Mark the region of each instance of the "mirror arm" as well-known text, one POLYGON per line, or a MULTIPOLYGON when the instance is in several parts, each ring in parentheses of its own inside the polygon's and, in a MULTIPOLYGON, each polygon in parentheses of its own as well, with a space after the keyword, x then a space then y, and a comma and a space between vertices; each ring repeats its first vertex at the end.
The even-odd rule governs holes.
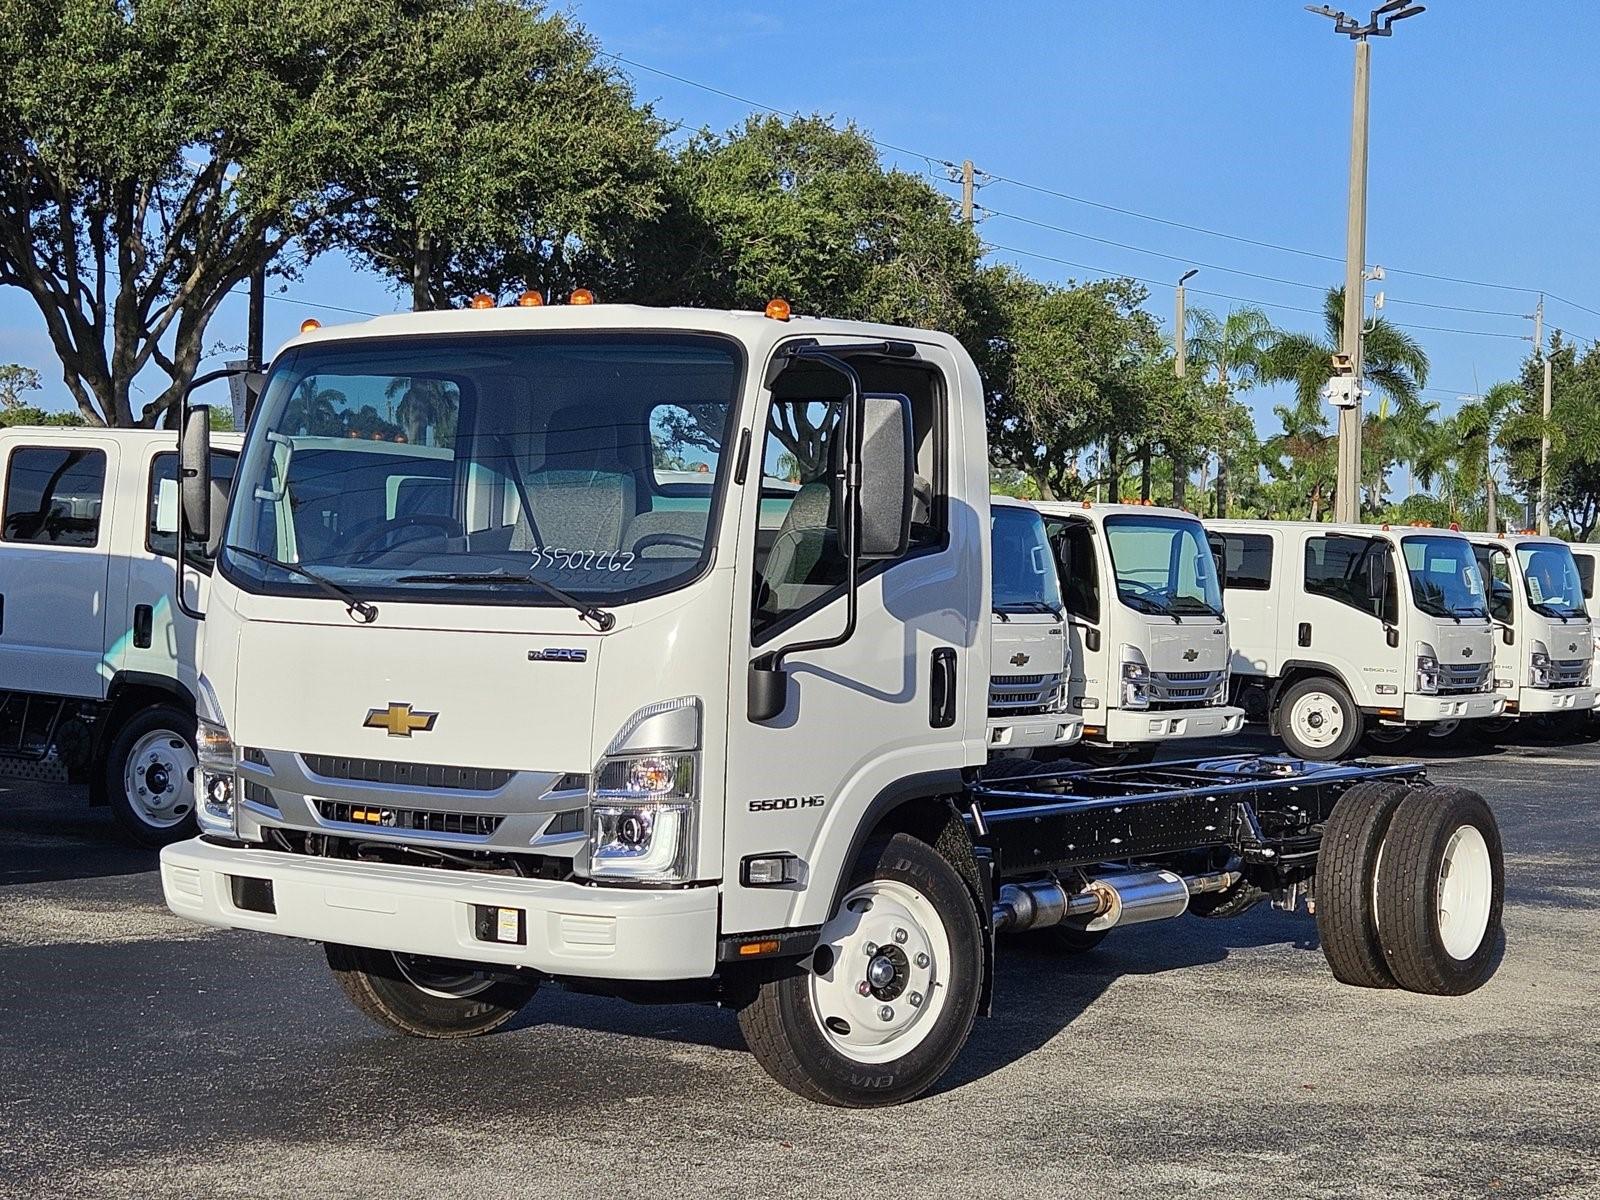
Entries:
POLYGON ((184 585, 188 570, 187 547, 188 528, 182 498, 183 478, 182 455, 182 440, 186 431, 190 412, 189 398, 192 392, 211 383, 236 376, 258 374, 260 370, 259 364, 247 363, 242 367, 224 367, 193 378, 179 394, 177 427, 180 444, 178 468, 179 500, 177 507, 177 531, 175 553, 175 605, 182 614, 194 620, 205 620, 205 613, 189 605, 184 593, 184 585))

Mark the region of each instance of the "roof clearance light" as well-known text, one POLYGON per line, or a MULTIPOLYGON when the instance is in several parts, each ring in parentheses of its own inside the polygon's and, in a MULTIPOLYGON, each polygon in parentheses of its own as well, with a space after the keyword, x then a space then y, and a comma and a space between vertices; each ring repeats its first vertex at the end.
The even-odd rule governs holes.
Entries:
POLYGON ((518 296, 517 305, 521 307, 539 307, 545 303, 541 292, 529 289, 524 291, 518 296))
POLYGON ((788 301, 782 298, 773 298, 768 301, 765 307, 765 316, 771 319, 782 321, 787 321, 791 315, 791 307, 788 301))
POLYGON ((321 327, 321 322, 315 318, 308 317, 302 321, 299 328, 302 334, 314 331, 321 327))
POLYGON ((1461 532, 1461 527, 1459 523, 1454 521, 1449 524, 1449 529, 1454 532, 1461 532))
POLYGON ((488 309, 494 307, 495 303, 494 298, 489 294, 485 292, 481 292, 473 295, 469 301, 469 307, 473 309, 488 309))
POLYGON ((569 302, 573 305, 591 305, 595 303, 594 293, 588 288, 577 288, 570 294, 569 302))

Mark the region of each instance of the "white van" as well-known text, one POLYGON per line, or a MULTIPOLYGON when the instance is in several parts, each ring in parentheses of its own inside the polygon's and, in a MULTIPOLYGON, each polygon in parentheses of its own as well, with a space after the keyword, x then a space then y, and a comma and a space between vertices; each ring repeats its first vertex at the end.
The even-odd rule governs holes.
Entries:
MULTIPOLYGON (((0 774, 48 781, 88 783, 93 803, 109 803, 119 823, 136 840, 151 847, 193 835, 194 700, 199 623, 174 606, 173 569, 178 504, 177 434, 169 431, 14 426, 0 431, 0 743, 0 774)), ((213 480, 223 485, 232 479, 241 437, 218 433, 212 451, 213 480)), ((210 569, 206 546, 191 544, 186 582, 192 608, 203 599, 210 569)))
POLYGON ((1227 607, 1233 633, 1234 697, 1257 719, 1266 720, 1291 753, 1304 758, 1332 760, 1350 755, 1365 732, 1396 739, 1412 729, 1453 730, 1460 721, 1498 716, 1506 705, 1494 682, 1494 634, 1472 545, 1460 532, 1433 528, 1217 519, 1205 523, 1223 567, 1227 607))

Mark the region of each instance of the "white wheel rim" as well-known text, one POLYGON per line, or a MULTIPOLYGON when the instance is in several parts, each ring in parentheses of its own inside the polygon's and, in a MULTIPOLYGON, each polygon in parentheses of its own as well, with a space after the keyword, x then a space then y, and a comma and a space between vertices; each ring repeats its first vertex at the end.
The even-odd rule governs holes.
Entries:
POLYGON ((124 764, 124 790, 131 809, 143 823, 155 828, 165 829, 178 825, 190 816, 194 806, 193 773, 196 766, 195 754, 181 735, 169 730, 157 730, 143 736, 134 745, 124 764))
POLYGON ((1341 738, 1345 728, 1345 715, 1343 707, 1333 695, 1322 691, 1310 691, 1298 697, 1289 710, 1289 728, 1300 744, 1319 749, 1333 745, 1341 738))
POLYGON ((1457 720, 1448 720, 1431 723, 1426 727, 1426 734, 1429 738, 1442 739, 1447 738, 1455 734, 1460 727, 1461 722, 1457 720))
POLYGON ((428 995, 444 999, 470 999, 493 987, 494 980, 480 972, 468 970, 443 960, 425 959, 394 951, 393 956, 400 974, 411 986, 428 995))
POLYGON ((1439 868, 1437 913, 1440 936, 1446 952, 1458 962, 1471 958, 1481 946, 1488 926, 1493 886, 1492 862, 1488 846, 1480 830, 1474 825, 1462 825, 1455 830, 1447 844, 1439 868))
POLYGON ((810 998, 813 1015, 827 1042, 845 1057, 862 1064, 879 1064, 902 1058, 925 1040, 937 1022, 947 1000, 951 952, 948 931, 931 901, 913 887, 895 880, 874 880, 853 889, 821 932, 819 948, 812 960, 810 998))

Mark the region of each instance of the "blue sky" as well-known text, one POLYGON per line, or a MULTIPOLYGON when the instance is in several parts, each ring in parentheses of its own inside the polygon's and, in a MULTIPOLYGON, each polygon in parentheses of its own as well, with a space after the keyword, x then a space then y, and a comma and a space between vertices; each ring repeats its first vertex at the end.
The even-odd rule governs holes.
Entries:
MULTIPOLYGON (((1151 309, 1170 321, 1171 284, 1187 266, 1205 264, 1190 285, 1190 302, 1223 311, 1243 301, 1261 304, 1281 326, 1320 329, 1321 291, 1342 278, 1352 46, 1296 0, 1125 0, 1119 3, 795 3, 769 6, 652 0, 574 0, 569 9, 613 52, 642 66, 623 66, 661 116, 721 130, 742 120, 750 106, 656 73, 661 70, 780 109, 831 113, 910 153, 884 152, 899 167, 943 175, 939 162, 969 157, 995 180, 980 188, 981 232, 996 256, 1046 280, 1129 274, 1151 280, 1151 309), (1232 236, 1224 238, 1129 214, 1134 212, 1232 236)), ((1600 338, 1600 257, 1593 217, 1600 180, 1593 59, 1600 42, 1600 4, 1434 0, 1427 12, 1375 42, 1368 261, 1386 267, 1387 316, 1411 328, 1434 360, 1427 398, 1451 412, 1460 396, 1512 375, 1525 352, 1537 288, 1549 292, 1547 323, 1587 339, 1600 338), (1427 275, 1512 286, 1486 288, 1427 275)), ((269 304, 268 347, 290 336, 304 315, 339 319, 310 302, 388 312, 402 303, 383 283, 326 259, 269 304)), ((64 408, 67 396, 32 302, 16 289, 0 289, 0 360, 33 364, 46 376, 45 403, 64 408)), ((243 343, 243 301, 228 303, 210 328, 218 345, 243 343)), ((1251 399, 1264 412, 1276 397, 1263 391, 1251 399)))

